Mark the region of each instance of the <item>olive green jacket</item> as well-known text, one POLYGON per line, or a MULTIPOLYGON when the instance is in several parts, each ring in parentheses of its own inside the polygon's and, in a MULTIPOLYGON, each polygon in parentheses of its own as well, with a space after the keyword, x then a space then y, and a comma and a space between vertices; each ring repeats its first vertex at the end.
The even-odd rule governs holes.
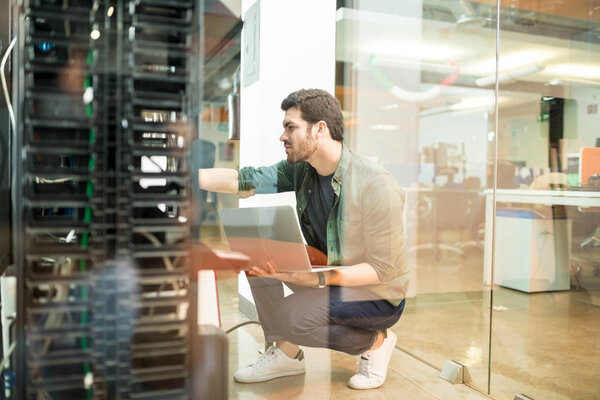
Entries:
MULTIPOLYGON (((381 167, 353 153, 344 144, 342 156, 332 179, 332 186, 336 196, 327 224, 327 250, 328 264, 346 266, 362 263, 368 263, 375 269, 381 283, 368 287, 374 295, 373 299, 385 299, 397 306, 405 296, 409 277, 403 219, 403 211, 405 194, 391 175, 381 167)), ((239 169, 239 191, 255 190, 257 194, 274 193, 292 191, 296 193, 296 209, 307 243, 312 246, 312 228, 304 213, 311 193, 313 180, 316 176, 316 171, 307 161, 291 164, 284 160, 271 166, 258 168, 248 167, 239 169)))

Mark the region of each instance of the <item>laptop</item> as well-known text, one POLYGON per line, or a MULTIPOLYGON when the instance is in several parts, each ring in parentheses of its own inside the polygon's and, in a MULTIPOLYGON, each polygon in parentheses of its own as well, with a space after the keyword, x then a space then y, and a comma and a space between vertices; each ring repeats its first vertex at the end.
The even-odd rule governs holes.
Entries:
POLYGON ((231 250, 247 255, 251 260, 248 266, 263 265, 270 260, 278 272, 312 272, 343 268, 339 266, 312 265, 297 219, 295 211, 291 206, 270 206, 268 207, 257 207, 226 209, 218 210, 220 220, 231 250))

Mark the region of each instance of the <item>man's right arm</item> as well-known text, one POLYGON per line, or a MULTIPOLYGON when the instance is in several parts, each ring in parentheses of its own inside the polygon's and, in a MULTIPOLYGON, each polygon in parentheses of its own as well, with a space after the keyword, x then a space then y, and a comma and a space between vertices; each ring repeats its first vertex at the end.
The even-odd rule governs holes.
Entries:
POLYGON ((239 189, 238 170, 234 169, 220 168, 212 168, 210 169, 200 169, 198 175, 199 187, 204 190, 214 192, 234 194, 238 194, 242 197, 249 197, 254 194, 254 190, 241 192, 239 189))
POLYGON ((287 161, 283 160, 273 165, 264 167, 245 167, 238 170, 234 169, 215 168, 207 169, 200 169, 198 175, 199 187, 204 190, 224 193, 237 194, 243 198, 249 197, 255 194, 269 194, 294 190, 294 168, 287 163, 287 161))

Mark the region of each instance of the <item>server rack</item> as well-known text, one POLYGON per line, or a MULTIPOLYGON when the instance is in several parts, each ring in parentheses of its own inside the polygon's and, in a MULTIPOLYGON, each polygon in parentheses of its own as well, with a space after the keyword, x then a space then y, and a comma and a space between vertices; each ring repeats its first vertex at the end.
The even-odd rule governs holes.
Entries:
POLYGON ((16 399, 188 399, 191 391, 192 341, 196 333, 195 302, 190 284, 189 235, 190 192, 189 143, 197 130, 199 81, 197 40, 200 29, 198 0, 25 0, 13 8, 18 28, 18 45, 13 57, 13 96, 17 120, 17 132, 13 146, 13 251, 18 283, 18 302, 16 327, 15 384, 10 395, 16 399))

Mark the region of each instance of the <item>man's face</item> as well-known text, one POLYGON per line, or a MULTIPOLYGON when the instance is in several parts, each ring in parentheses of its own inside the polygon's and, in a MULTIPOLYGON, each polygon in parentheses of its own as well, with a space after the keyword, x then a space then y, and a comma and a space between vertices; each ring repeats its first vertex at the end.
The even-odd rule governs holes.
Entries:
POLYGON ((314 154, 318 148, 318 144, 312 134, 313 126, 301 118, 301 113, 299 109, 293 107, 287 110, 283 122, 284 131, 279 140, 284 143, 288 163, 295 163, 308 160, 310 156, 314 154))

